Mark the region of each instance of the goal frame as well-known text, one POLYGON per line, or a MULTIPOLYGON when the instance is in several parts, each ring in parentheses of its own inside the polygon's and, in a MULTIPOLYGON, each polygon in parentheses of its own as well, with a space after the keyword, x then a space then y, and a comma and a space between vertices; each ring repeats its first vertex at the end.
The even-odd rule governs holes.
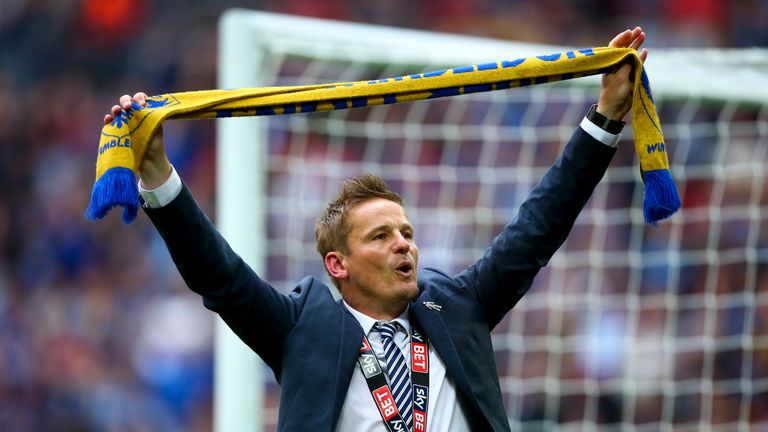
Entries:
MULTIPOLYGON (((283 54, 309 54, 330 60, 378 63, 396 58, 402 64, 430 64, 449 67, 566 51, 574 47, 519 43, 482 38, 292 16, 232 8, 221 16, 219 26, 218 88, 239 88, 271 85, 264 60, 267 50, 283 54)), ((216 224, 233 249, 258 273, 264 273, 266 252, 266 131, 264 118, 217 119, 216 202, 216 224)), ((763 49, 716 50, 710 49, 653 49, 647 62, 655 92, 663 92, 668 98, 735 99, 744 102, 765 103, 768 99, 768 88, 750 86, 757 74, 765 81, 767 73, 756 66, 768 63, 768 51, 763 49), (715 56, 722 60, 724 54, 739 59, 739 68, 724 68, 715 76, 701 76, 700 64, 713 64, 715 56), (664 74, 653 74, 663 67, 664 74)), ((216 323, 214 374, 214 430, 218 432, 262 430, 264 393, 263 366, 258 358, 219 318, 216 323)), ((578 85, 599 86, 599 77, 580 78, 578 85)))

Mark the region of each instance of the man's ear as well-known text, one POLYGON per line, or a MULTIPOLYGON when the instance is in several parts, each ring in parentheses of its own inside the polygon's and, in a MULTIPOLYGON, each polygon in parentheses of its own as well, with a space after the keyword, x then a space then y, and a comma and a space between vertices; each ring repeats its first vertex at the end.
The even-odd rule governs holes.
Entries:
POLYGON ((326 269, 330 276, 331 276, 338 280, 343 280, 347 278, 348 274, 343 254, 337 251, 333 251, 326 254, 325 257, 324 262, 326 269))

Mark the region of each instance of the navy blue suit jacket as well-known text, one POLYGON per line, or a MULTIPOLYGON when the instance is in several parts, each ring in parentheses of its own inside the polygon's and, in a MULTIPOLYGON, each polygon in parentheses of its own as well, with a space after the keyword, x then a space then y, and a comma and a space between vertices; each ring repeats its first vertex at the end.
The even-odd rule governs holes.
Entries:
MULTIPOLYGON (((239 337, 269 365, 281 387, 278 427, 283 431, 331 431, 335 429, 356 363, 363 332, 355 318, 334 298, 326 285, 315 277, 306 277, 287 295, 279 293, 250 269, 228 245, 197 205, 185 185, 179 196, 166 207, 145 210, 166 243, 173 259, 189 288, 203 296, 205 306, 220 315, 239 337)), ((615 151, 578 128, 564 151, 522 205, 516 218, 494 239, 482 258, 456 276, 450 276, 436 269, 420 269, 418 283, 420 294, 411 304, 412 318, 418 321, 442 359, 457 388, 459 400, 474 431, 509 430, 495 363, 490 332, 531 286, 532 280, 564 241, 578 215, 603 175, 615 151), (426 307, 425 301, 442 306, 440 312, 426 307)))

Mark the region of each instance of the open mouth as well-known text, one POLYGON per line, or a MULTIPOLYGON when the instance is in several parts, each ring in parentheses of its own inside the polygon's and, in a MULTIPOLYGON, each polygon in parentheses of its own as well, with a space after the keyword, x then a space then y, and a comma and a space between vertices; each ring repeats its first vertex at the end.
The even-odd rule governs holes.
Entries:
POLYGON ((403 262, 396 267, 395 270, 397 273, 404 277, 409 277, 412 275, 413 271, 413 265, 409 262, 403 262))

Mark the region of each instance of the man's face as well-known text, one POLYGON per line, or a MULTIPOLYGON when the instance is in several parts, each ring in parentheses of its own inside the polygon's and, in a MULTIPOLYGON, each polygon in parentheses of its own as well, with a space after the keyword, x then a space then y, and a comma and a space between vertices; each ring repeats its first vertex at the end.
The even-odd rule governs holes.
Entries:
POLYGON ((418 295, 417 280, 418 249, 414 243, 412 226, 402 206, 389 200, 377 198, 359 204, 349 211, 346 222, 351 229, 347 241, 348 253, 341 256, 347 277, 341 281, 342 294, 347 302, 360 311, 376 318, 385 318, 379 314, 397 316, 405 307, 407 303, 418 295))

